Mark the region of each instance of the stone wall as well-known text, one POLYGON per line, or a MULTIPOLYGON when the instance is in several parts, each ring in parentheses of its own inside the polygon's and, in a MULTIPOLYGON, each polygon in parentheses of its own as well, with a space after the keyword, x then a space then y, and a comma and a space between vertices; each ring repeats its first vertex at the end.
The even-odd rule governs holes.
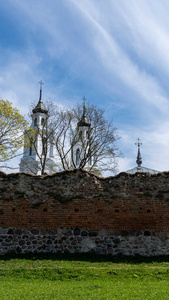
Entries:
POLYGON ((31 252, 85 252, 92 251, 102 254, 104 253, 133 255, 136 253, 143 255, 150 255, 169 254, 169 172, 160 173, 153 175, 146 173, 137 173, 133 175, 122 173, 114 177, 105 178, 99 178, 83 170, 75 170, 58 173, 48 176, 35 176, 25 173, 7 174, 0 172, 0 255, 12 251, 20 253, 31 252))

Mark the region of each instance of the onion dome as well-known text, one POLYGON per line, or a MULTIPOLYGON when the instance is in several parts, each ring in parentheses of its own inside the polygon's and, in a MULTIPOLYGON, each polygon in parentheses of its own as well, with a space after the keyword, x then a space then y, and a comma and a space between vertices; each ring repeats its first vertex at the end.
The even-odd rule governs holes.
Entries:
POLYGON ((47 114, 48 112, 48 111, 42 101, 41 102, 39 101, 36 107, 32 110, 33 114, 38 113, 43 113, 47 114))
POLYGON ((83 114, 80 121, 79 121, 77 125, 79 126, 77 127, 84 127, 82 126, 90 127, 91 125, 91 124, 88 120, 85 114, 85 105, 83 105, 83 114))
POLYGON ((39 101, 35 108, 32 110, 33 114, 38 113, 43 113, 47 114, 48 112, 48 111, 42 101, 42 84, 43 84, 41 80, 40 83, 40 94, 39 101))

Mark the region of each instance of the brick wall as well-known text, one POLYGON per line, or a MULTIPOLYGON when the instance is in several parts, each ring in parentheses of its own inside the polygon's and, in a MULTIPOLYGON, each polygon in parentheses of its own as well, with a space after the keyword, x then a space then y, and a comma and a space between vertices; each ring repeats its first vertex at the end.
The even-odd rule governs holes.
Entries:
MULTIPOLYGON (((14 235, 16 230, 21 230, 23 236, 23 230, 37 229, 39 234, 44 230, 53 230, 55 237, 58 230, 79 230, 80 234, 87 230, 91 242, 92 234, 89 232, 96 232, 93 234, 97 237, 99 232, 107 232, 107 238, 113 235, 113 238, 122 237, 129 237, 142 235, 152 239, 159 235, 168 242, 169 224, 169 172, 152 175, 144 173, 137 173, 133 175, 122 173, 114 177, 104 178, 99 178, 83 170, 75 170, 58 173, 48 176, 36 176, 24 173, 8 174, 0 172, 0 224, 2 235, 10 230, 14 235)), ((8 246, 5 244, 4 246, 7 252, 8 246)), ((165 254, 169 250, 167 244, 165 254)), ((8 239, 7 235, 4 239, 8 239)))

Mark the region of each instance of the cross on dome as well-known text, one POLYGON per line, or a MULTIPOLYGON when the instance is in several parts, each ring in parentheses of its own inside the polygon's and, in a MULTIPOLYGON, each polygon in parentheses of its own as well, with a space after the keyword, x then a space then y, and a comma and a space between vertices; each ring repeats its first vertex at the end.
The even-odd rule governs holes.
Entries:
POLYGON ((86 100, 85 96, 82 97, 83 103, 85 105, 87 98, 86 100))
POLYGON ((139 141, 134 144, 137 145, 139 147, 142 145, 140 137, 139 139, 138 137, 137 141, 139 141))

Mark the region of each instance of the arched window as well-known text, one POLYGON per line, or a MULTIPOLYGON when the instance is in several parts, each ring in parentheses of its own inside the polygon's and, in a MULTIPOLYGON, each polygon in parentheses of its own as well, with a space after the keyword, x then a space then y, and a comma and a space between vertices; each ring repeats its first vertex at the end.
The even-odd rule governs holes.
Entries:
POLYGON ((50 157, 54 157, 53 152, 53 144, 51 144, 50 147, 50 157))
POLYGON ((80 131, 79 134, 79 138, 82 139, 82 131, 80 131))
POLYGON ((90 156, 88 161, 89 165, 92 165, 92 157, 90 156))
POLYGON ((37 118, 35 118, 34 122, 34 126, 37 126, 37 118))
POLYGON ((47 138, 45 137, 43 137, 42 142, 42 155, 47 155, 47 138))
POLYGON ((33 139, 31 137, 30 141, 29 154, 29 156, 32 156, 32 152, 33 144, 33 139))
POLYGON ((32 147, 30 145, 29 152, 29 156, 32 156, 32 147))
POLYGON ((41 125, 44 125, 45 123, 45 121, 43 117, 41 120, 41 125))
POLYGON ((96 154, 93 158, 94 166, 97 166, 97 157, 96 154))
POLYGON ((79 166, 80 162, 80 152, 79 147, 76 152, 76 166, 79 166))

